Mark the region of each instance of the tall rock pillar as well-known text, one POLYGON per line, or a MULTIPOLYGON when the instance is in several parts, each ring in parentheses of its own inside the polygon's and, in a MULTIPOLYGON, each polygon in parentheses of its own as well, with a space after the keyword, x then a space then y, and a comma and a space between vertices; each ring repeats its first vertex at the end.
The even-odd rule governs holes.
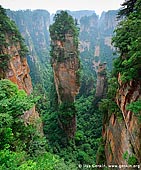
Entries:
POLYGON ((101 63, 103 64, 99 64, 97 72, 97 81, 96 88, 96 92, 95 96, 99 98, 101 98, 105 96, 106 94, 107 87, 107 83, 106 68, 106 63, 101 63))
POLYGON ((78 54, 79 56, 78 49, 78 31, 74 21, 72 17, 67 14, 67 12, 62 11, 61 13, 56 15, 55 18, 55 23, 50 27, 51 43, 51 55, 52 59, 51 60, 54 76, 54 80, 57 94, 58 98, 58 105, 60 109, 59 110, 58 119, 60 126, 65 132, 67 134, 68 138, 72 138, 74 136, 76 129, 76 113, 75 108, 73 104, 74 104, 75 97, 79 91, 79 70, 80 66, 79 59, 78 54))

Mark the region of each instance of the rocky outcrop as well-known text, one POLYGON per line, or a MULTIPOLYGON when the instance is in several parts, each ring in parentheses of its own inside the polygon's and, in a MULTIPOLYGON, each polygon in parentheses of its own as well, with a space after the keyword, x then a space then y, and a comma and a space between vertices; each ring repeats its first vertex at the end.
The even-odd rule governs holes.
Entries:
POLYGON ((79 73, 80 65, 78 47, 78 33, 77 28, 73 19, 67 12, 61 10, 60 14, 57 14, 55 20, 56 18, 55 23, 50 26, 51 44, 51 62, 53 70, 55 87, 58 99, 58 121, 59 125, 63 130, 66 134, 68 138, 73 138, 75 134, 76 130, 76 112, 74 104, 75 98, 79 91, 80 86, 79 77, 79 73))
MULTIPOLYGON (((84 10, 80 11, 68 11, 68 13, 78 20, 76 21, 80 26, 80 37, 79 35, 80 44, 79 46, 81 63, 84 69, 84 74, 89 76, 87 79, 95 77, 98 67, 99 63, 107 62, 107 68, 110 69, 112 68, 113 52, 113 47, 111 44, 111 39, 113 32, 114 28, 117 24, 116 17, 117 11, 112 11, 104 12, 100 18, 96 15, 95 11, 84 10), (89 72, 91 72, 92 76, 90 78, 89 72)), ((50 78, 49 75, 51 75, 50 71, 51 69, 49 63, 50 63, 49 52, 49 46, 50 42, 49 33, 49 26, 51 22, 51 16, 47 11, 43 10, 27 10, 13 11, 7 10, 8 15, 15 21, 22 35, 26 41, 25 41, 29 49, 29 57, 27 58, 29 66, 31 69, 30 73, 32 80, 33 84, 42 84, 46 89, 50 89, 48 82, 50 78)), ((86 85, 89 81, 91 85, 94 82, 89 80, 85 82, 86 85)), ((80 91, 83 91, 83 83, 80 91)))
MULTIPOLYGON (((75 45, 74 46, 73 36, 69 33, 65 35, 65 41, 63 42, 58 40, 53 42, 52 41, 54 48, 54 54, 55 58, 52 58, 52 66, 54 75, 54 79, 58 100, 59 105, 65 103, 73 103, 75 99, 75 96, 78 94, 80 85, 79 80, 79 70, 80 66, 77 49, 75 45)), ((65 115, 59 116, 58 120, 60 126, 64 131, 67 134, 68 138, 73 138, 75 134, 76 130, 76 116, 74 112, 73 115, 65 115), (67 123, 64 123, 64 119, 65 121, 67 123)), ((72 110, 72 108, 67 108, 70 106, 66 105, 66 108, 64 108, 69 114, 72 110)))
POLYGON ((114 29, 117 25, 119 21, 117 19, 117 12, 119 11, 115 10, 110 10, 107 12, 102 12, 99 22, 99 27, 101 34, 110 35, 111 33, 111 36, 114 29))
POLYGON ((106 63, 102 63, 104 64, 99 64, 97 72, 97 78, 96 91, 95 95, 96 97, 100 97, 100 98, 105 96, 107 88, 107 84, 106 69, 106 63))
MULTIPOLYGON (((80 19, 80 55, 82 62, 83 66, 86 62, 85 60, 89 61, 89 65, 86 67, 90 69, 94 62, 95 64, 94 70, 96 71, 97 71, 97 63, 102 63, 106 62, 107 63, 107 67, 110 71, 112 69, 112 65, 113 59, 115 56, 113 56, 114 48, 111 43, 113 32, 119 21, 116 19, 117 13, 119 11, 113 10, 111 10, 107 12, 103 12, 100 18, 93 12, 93 14, 88 16, 85 16, 80 19)), ((94 71, 91 70, 91 74, 92 72, 95 77, 95 75, 94 71)))
POLYGON ((77 73, 79 66, 79 61, 75 58, 70 58, 63 63, 53 63, 54 76, 56 88, 58 96, 58 102, 61 103, 65 101, 72 102, 74 101, 75 97, 78 93, 79 89, 79 85, 77 73))
POLYGON ((117 104, 120 108, 121 109, 125 124, 125 126, 128 132, 128 136, 130 143, 132 147, 132 153, 136 155, 136 159, 137 158, 139 163, 141 163, 141 127, 141 123, 138 117, 133 113, 126 108, 128 104, 136 101, 140 99, 141 99, 141 83, 140 81, 132 80, 128 83, 122 83, 120 73, 118 76, 118 80, 120 87, 117 92, 116 100, 117 104))
POLYGON ((131 152, 131 145, 129 139, 128 132, 125 125, 125 122, 121 120, 119 120, 115 114, 112 114, 108 123, 108 125, 105 124, 103 130, 103 137, 105 140, 105 151, 106 161, 107 165, 128 165, 127 162, 127 160, 124 160, 123 157, 127 150, 130 154, 131 152))
POLYGON ((7 63, 7 69, 3 71, 3 78, 6 78, 10 80, 14 83, 18 85, 19 89, 24 89, 27 94, 31 94, 32 90, 32 86, 31 79, 29 73, 30 71, 27 63, 27 59, 25 57, 21 57, 19 53, 19 52, 21 49, 20 45, 18 42, 16 46, 13 42, 12 45, 8 38, 8 35, 7 38, 6 42, 9 44, 11 44, 8 48, 4 48, 3 46, 3 54, 6 54, 10 56, 9 62, 8 60, 7 63))
POLYGON ((114 113, 110 116, 109 120, 104 122, 103 133, 103 137, 105 140, 105 151, 107 163, 108 165, 112 164, 113 165, 117 164, 118 165, 128 166, 121 169, 125 169, 129 168, 129 164, 131 164, 131 159, 132 161, 134 160, 133 164, 135 164, 130 167, 134 169, 139 169, 139 164, 141 164, 141 123, 139 119, 134 113, 130 111, 126 108, 129 103, 136 101, 140 99, 141 99, 141 90, 140 92, 141 86, 141 82, 133 80, 128 83, 122 83, 120 73, 118 76, 119 89, 118 87, 116 98, 116 102, 121 111, 120 115, 114 114, 114 113))
POLYGON ((54 74, 54 78, 56 89, 58 96, 58 101, 59 103, 66 102, 74 102, 75 97, 76 95, 79 91, 79 85, 80 87, 79 80, 79 69, 80 65, 79 60, 77 56, 77 50, 73 42, 73 38, 71 34, 66 34, 65 37, 65 42, 58 41, 58 40, 54 42, 54 50, 56 54, 57 58, 52 59, 52 65, 54 74))
MULTIPOLYGON (((2 70, 1 68, 1 72, 3 72, 2 77, 0 78, 5 78, 10 80, 14 83, 17 84, 19 89, 23 90, 29 95, 30 95, 33 89, 32 88, 32 84, 31 79, 29 74, 30 70, 27 63, 27 59, 25 57, 21 57, 19 53, 19 52, 21 48, 19 42, 17 45, 13 44, 12 44, 7 48, 3 48, 3 52, 4 54, 8 54, 10 57, 10 58, 7 64, 7 68, 6 70, 2 70)), ((39 115, 37 111, 36 113, 35 107, 35 105, 33 108, 28 111, 25 112, 23 116, 24 120, 25 120, 25 124, 33 123, 35 121, 39 118, 39 115)), ((10 44, 9 39, 5 40, 10 44)), ((39 128, 41 128, 40 126, 39 128)))

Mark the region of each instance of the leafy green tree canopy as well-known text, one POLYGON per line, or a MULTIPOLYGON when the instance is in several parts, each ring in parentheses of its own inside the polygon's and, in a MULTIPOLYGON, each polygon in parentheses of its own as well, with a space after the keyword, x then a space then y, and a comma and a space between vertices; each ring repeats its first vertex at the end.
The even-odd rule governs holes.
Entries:
POLYGON ((19 91, 17 85, 13 84, 10 80, 4 79, 2 80, 0 80, 0 128, 0 137, 1 135, 0 143, 0 147, 1 149, 5 147, 5 145, 10 144, 13 148, 18 147, 14 144, 18 137, 18 141, 19 140, 21 134, 21 138, 25 135, 23 134, 21 133, 24 132, 25 132, 26 128, 24 124, 23 118, 20 116, 24 114, 24 111, 29 110, 34 104, 34 100, 29 98, 25 92, 26 91, 20 90, 19 91))
POLYGON ((67 33, 71 33, 73 36, 74 37, 78 37, 78 29, 76 25, 76 23, 72 17, 73 16, 69 15, 66 11, 61 11, 61 12, 56 14, 54 17, 54 21, 55 21, 50 27, 49 32, 50 30, 50 35, 52 40, 63 40, 64 42, 65 38, 65 34, 67 33))

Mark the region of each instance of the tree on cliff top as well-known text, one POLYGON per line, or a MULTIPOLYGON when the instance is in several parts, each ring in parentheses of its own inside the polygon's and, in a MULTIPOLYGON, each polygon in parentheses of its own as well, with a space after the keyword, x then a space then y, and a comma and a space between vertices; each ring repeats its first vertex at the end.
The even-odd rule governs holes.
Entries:
POLYGON ((54 16, 54 20, 55 22, 51 25, 49 29, 51 38, 53 40, 60 40, 64 41, 65 39, 65 34, 70 33, 72 34, 74 38, 77 38, 74 40, 77 40, 76 42, 78 42, 78 27, 77 29, 76 23, 72 17, 73 16, 69 15, 66 11, 60 11, 62 12, 58 13, 54 16))
POLYGON ((70 68, 69 64, 65 65, 65 66, 68 71, 64 71, 64 74, 71 78, 63 80, 63 79, 60 75, 58 76, 59 82, 58 80, 59 84, 55 83, 56 87, 56 93, 58 88, 58 99, 60 98, 60 100, 58 100, 58 105, 56 107, 57 113, 54 114, 57 115, 58 122, 60 129, 64 131, 65 132, 65 136, 69 139, 74 137, 76 129, 76 110, 74 104, 74 98, 77 92, 79 84, 79 67, 78 46, 78 30, 76 22, 73 18, 73 17, 69 15, 66 11, 60 11, 62 12, 56 14, 54 18, 55 22, 51 25, 49 30, 52 42, 51 45, 51 49, 50 54, 52 58, 52 64, 55 60, 57 62, 56 66, 58 67, 54 66, 53 67, 54 72, 58 72, 60 70, 58 68, 60 67, 58 63, 63 62, 64 62, 67 58, 70 63, 74 62, 74 68, 70 68), (69 81, 67 83, 69 84, 74 77, 75 94, 72 89, 71 86, 67 87, 66 88, 65 81, 69 81), (70 72, 73 70, 75 75, 73 77, 70 72), (57 41, 61 44, 62 44, 62 47, 59 47, 57 41), (73 91, 74 95, 71 95, 73 91), (64 49, 63 47, 64 44, 64 49), (72 59, 71 61, 69 60, 72 59))

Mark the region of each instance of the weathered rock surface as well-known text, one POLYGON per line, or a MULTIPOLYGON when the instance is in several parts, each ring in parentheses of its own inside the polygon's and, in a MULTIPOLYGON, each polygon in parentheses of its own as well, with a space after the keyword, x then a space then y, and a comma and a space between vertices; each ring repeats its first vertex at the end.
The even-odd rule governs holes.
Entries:
POLYGON ((78 47, 78 41, 77 28, 72 18, 66 12, 62 11, 60 14, 59 19, 58 18, 56 20, 54 24, 50 26, 51 44, 51 62, 53 70, 55 87, 58 98, 58 122, 60 127, 65 133, 68 139, 70 139, 74 138, 76 130, 76 110, 74 105, 75 97, 78 94, 80 86, 79 77, 79 73, 80 65, 78 47), (61 21, 62 25, 64 23, 63 28, 58 27, 61 21), (67 23, 68 21, 68 27, 63 21, 65 18, 67 23), (58 20, 60 21, 59 23, 58 20), (58 31, 61 30, 60 32, 58 31))
POLYGON ((59 103, 66 102, 74 102, 75 98, 76 95, 78 94, 80 85, 79 82, 79 73, 78 73, 80 65, 79 61, 78 54, 77 50, 73 42, 73 38, 71 34, 66 34, 65 37, 65 42, 58 41, 58 40, 54 42, 54 52, 56 56, 56 58, 52 59, 52 64, 54 75, 54 79, 57 93, 58 97, 58 101, 59 103))
POLYGON ((5 49, 5 53, 10 55, 11 56, 12 56, 8 62, 8 67, 5 73, 5 78, 9 79, 10 80, 14 83, 18 85, 19 89, 21 89, 25 90, 27 94, 31 94, 32 90, 32 86, 31 79, 29 73, 30 71, 27 63, 27 59, 25 58, 21 58, 18 52, 20 50, 20 46, 15 47, 17 46, 12 45, 9 49, 5 49))
MULTIPOLYGON (((3 47, 2 49, 2 53, 4 54, 8 54, 10 57, 8 61, 7 62, 7 67, 4 71, 2 68, 0 68, 1 76, 0 78, 5 78, 10 80, 14 83, 18 85, 18 88, 23 90, 29 95, 31 94, 32 90, 32 84, 31 79, 29 74, 30 70, 28 66, 27 60, 25 57, 21 57, 19 51, 20 53, 20 49, 21 51, 20 43, 12 43, 10 37, 9 39, 7 34, 7 37, 6 42, 9 44, 8 47, 3 47)), ((28 111, 25 112, 23 116, 26 124, 32 122, 36 121, 39 116, 38 112, 36 112, 35 107, 35 105, 33 108, 28 111), (33 121, 30 121, 31 120, 33 121)))
POLYGON ((107 84, 106 69, 106 63, 102 63, 104 64, 99 64, 97 72, 97 78, 96 91, 95 96, 98 97, 104 97, 104 96, 106 93, 107 88, 107 84))
MULTIPOLYGON (((128 83, 122 83, 120 73, 118 76, 119 89, 117 90, 116 101, 116 102, 119 107, 121 111, 121 113, 120 117, 119 117, 114 114, 110 115, 109 121, 106 121, 104 126, 103 129, 103 136, 106 142, 105 143, 105 151, 107 163, 109 166, 109 164, 116 165, 114 164, 121 165, 125 165, 129 166, 128 163, 128 159, 133 156, 137 158, 138 163, 136 164, 141 164, 141 123, 136 115, 130 111, 129 112, 126 108, 127 104, 136 101, 141 98, 141 90, 140 92, 141 86, 141 82, 139 81, 131 81, 128 83), (128 153, 127 159, 123 158, 126 152, 128 153)), ((127 168, 122 168, 125 169, 129 169, 127 168)), ((135 168, 139 169, 138 167, 135 168)))
MULTIPOLYGON (((79 70, 80 66, 77 49, 75 45, 74 44, 73 38, 71 34, 66 34, 65 37, 65 41, 63 42, 58 40, 54 42, 54 53, 55 58, 52 59, 52 64, 54 76, 54 80, 57 94, 58 98, 58 102, 59 104, 64 103, 73 103, 75 99, 75 96, 78 94, 80 86, 79 79, 79 70)), ((69 138, 73 138, 75 134, 76 130, 76 115, 74 112, 74 114, 70 116, 68 115, 64 116, 60 116, 58 120, 59 120, 60 127, 62 128, 69 138), (64 124, 64 119, 67 123, 64 124)), ((68 112, 70 112, 69 109, 68 112)))

